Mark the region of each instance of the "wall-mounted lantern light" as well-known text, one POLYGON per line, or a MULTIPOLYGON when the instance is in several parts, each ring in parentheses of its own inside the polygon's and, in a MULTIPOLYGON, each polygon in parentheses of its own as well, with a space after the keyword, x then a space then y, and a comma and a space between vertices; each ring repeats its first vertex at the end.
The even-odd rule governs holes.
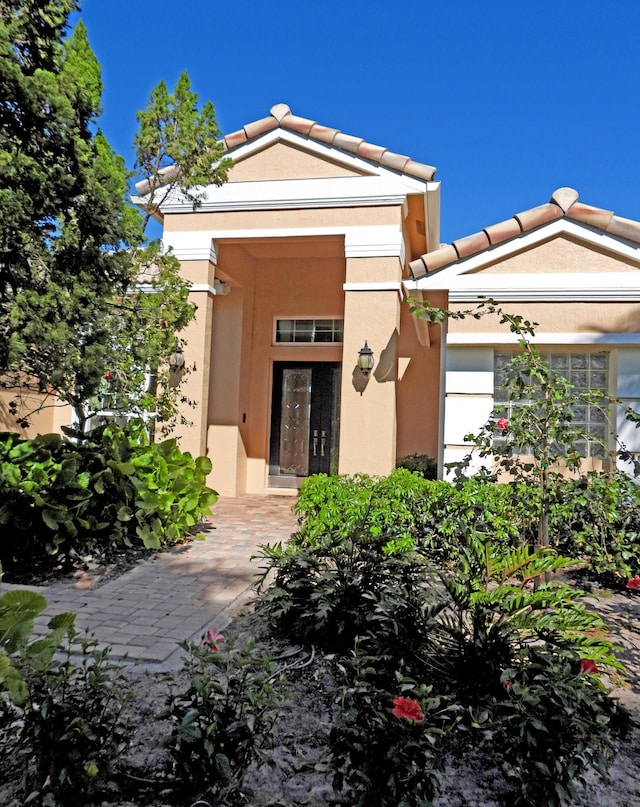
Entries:
POLYGON ((185 365, 185 360, 182 347, 177 341, 175 347, 168 361, 170 373, 173 375, 179 374, 183 369, 185 365))
POLYGON ((373 352, 365 339, 364 346, 359 350, 357 366, 361 371, 364 376, 368 376, 373 368, 375 362, 373 352))

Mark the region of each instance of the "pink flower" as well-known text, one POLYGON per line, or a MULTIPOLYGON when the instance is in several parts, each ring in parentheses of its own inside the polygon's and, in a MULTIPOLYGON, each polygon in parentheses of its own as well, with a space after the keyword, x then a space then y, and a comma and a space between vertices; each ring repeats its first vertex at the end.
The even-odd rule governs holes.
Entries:
POLYGON ((632 578, 629 578, 626 584, 626 588, 631 590, 635 590, 640 589, 640 576, 638 574, 632 578))
POLYGON ((203 640, 203 645, 208 648, 213 652, 219 651, 220 647, 220 643, 224 641, 225 639, 224 635, 218 632, 217 628, 213 626, 205 633, 203 640))
POLYGON ((512 687, 512 683, 510 679, 506 679, 503 681, 503 685, 506 690, 508 690, 512 687))
POLYGON ((509 429, 509 420, 504 417, 500 417, 497 421, 497 428, 501 430, 505 431, 509 429))
POLYGON ((414 699, 399 696, 393 699, 394 707, 392 711, 392 714, 400 719, 405 718, 410 721, 417 722, 422 721, 424 717, 419 703, 414 699))
POLYGON ((580 670, 582 674, 599 674, 599 670, 596 664, 593 660, 589 659, 582 659, 580 665, 580 670))

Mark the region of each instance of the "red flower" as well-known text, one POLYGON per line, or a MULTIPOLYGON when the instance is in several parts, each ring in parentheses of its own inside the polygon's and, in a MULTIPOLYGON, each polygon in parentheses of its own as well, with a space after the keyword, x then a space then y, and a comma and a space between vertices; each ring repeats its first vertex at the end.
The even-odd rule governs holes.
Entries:
POLYGON ((503 681, 503 685, 506 690, 508 690, 511 688, 512 684, 510 679, 506 679, 503 681))
POLYGON ((400 719, 405 718, 410 721, 422 721, 424 717, 419 703, 414 699, 398 696, 393 701, 394 707, 392 711, 392 714, 400 719))
POLYGON ((631 590, 635 590, 640 589, 640 576, 638 574, 632 578, 629 578, 626 584, 626 588, 631 590))
POLYGON ((218 631, 214 625, 205 633, 203 640, 203 645, 208 648, 213 652, 217 652, 220 648, 220 643, 224 641, 225 639, 224 635, 218 632, 218 631))
POLYGON ((497 421, 497 428, 501 430, 505 431, 509 429, 509 422, 506 418, 502 417, 500 417, 497 421))
POLYGON ((111 382, 112 378, 112 376, 110 372, 108 371, 104 374, 104 378, 107 382, 111 382))
POLYGON ((593 660, 589 659, 582 659, 580 664, 581 674, 599 674, 599 670, 596 664, 593 660))

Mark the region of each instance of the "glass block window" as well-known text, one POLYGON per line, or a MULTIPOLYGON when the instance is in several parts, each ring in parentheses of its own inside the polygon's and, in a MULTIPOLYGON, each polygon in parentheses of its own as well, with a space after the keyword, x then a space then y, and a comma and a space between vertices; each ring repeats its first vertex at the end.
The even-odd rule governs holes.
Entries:
MULTIPOLYGON (((570 353, 550 353, 545 356, 553 370, 572 384, 578 396, 580 392, 597 391, 607 395, 609 391, 609 352, 589 353, 570 353)), ((594 439, 578 443, 576 447, 580 454, 585 457, 606 458, 605 446, 608 438, 608 424, 604 413, 596 406, 577 401, 573 408, 572 425, 593 435, 594 439)), ((505 385, 505 367, 515 354, 502 352, 494 352, 494 404, 497 411, 503 412, 508 420, 516 407, 534 403, 534 399, 509 400, 509 390, 505 385)))
POLYGON ((276 343, 343 343, 343 320, 339 319, 281 319, 276 321, 276 343))

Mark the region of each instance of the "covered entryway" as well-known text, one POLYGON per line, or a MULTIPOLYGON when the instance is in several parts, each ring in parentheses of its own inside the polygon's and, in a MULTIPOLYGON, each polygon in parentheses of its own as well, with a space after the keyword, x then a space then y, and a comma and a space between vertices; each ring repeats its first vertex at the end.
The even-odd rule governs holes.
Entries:
POLYGON ((336 474, 338 466, 340 363, 273 362, 273 375, 269 469, 269 487, 298 487, 304 478, 315 473, 336 474))

